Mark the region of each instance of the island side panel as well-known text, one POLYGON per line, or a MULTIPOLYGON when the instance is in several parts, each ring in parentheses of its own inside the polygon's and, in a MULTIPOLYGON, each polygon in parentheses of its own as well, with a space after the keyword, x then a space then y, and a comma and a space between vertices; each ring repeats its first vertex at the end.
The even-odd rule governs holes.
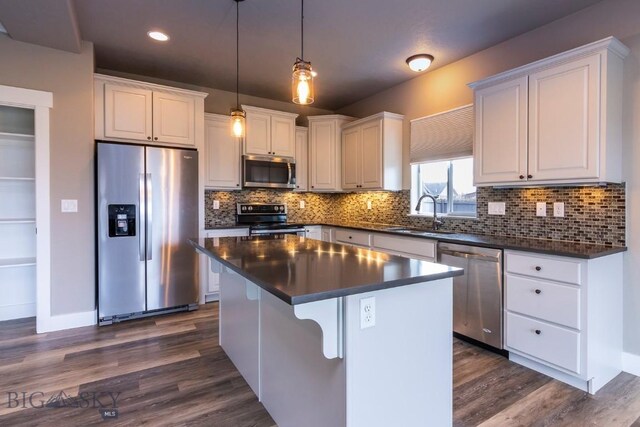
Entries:
POLYGON ((347 427, 426 426, 452 426, 452 278, 434 281, 345 297, 345 352, 347 388, 347 427), (360 317, 360 299, 375 297, 375 326, 361 330, 360 317))
POLYGON ((259 370, 259 319, 260 313, 259 288, 241 276, 212 259, 221 268, 220 279, 220 300, 219 305, 220 345, 242 375, 256 395, 260 399, 259 370))
POLYGON ((313 427, 346 426, 345 391, 345 372, 343 359, 326 359, 323 354, 322 341, 322 332, 320 326, 312 320, 301 320, 296 317, 292 306, 287 304, 265 291, 261 291, 261 401, 279 427, 313 427))

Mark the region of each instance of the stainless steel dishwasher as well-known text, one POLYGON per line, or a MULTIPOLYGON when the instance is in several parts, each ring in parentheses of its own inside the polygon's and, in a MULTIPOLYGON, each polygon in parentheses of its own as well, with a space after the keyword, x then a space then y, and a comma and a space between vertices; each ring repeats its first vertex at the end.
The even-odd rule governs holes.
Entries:
POLYGON ((453 277, 453 328, 454 332, 481 342, 498 349, 503 349, 503 281, 502 250, 439 242, 437 253, 438 262, 447 265, 463 268, 465 272, 463 276, 453 277))

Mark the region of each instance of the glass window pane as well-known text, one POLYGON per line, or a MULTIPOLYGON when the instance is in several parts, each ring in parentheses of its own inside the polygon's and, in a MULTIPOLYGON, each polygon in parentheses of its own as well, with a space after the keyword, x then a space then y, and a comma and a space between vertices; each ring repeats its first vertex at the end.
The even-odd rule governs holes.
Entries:
MULTIPOLYGON (((448 180, 448 170, 450 165, 450 161, 443 161, 420 164, 420 175, 421 187, 418 193, 419 195, 426 194, 430 194, 437 197, 437 213, 446 213, 448 210, 447 190, 448 180)), ((421 213, 433 213, 433 202, 428 198, 423 199, 421 213)))
POLYGON ((476 215, 476 189, 473 185, 473 158, 463 158, 465 159, 453 160, 451 163, 453 170, 453 194, 452 213, 476 215))

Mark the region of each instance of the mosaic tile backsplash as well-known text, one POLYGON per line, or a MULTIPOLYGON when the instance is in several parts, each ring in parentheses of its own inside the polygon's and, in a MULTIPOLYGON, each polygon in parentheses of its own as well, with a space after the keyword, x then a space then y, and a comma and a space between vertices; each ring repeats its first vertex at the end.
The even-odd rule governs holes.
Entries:
MULTIPOLYGON (((606 186, 586 187, 516 188, 503 189, 483 187, 477 189, 478 215, 476 219, 444 219, 443 229, 463 233, 524 237, 604 244, 619 246, 625 246, 625 184, 611 184, 606 186), (506 203, 506 214, 502 216, 487 215, 489 201, 506 203), (552 202, 565 202, 565 218, 552 217, 552 202), (536 202, 547 202, 547 217, 536 217, 535 212, 536 202)), ((422 228, 430 228, 431 218, 409 217, 410 191, 321 194, 271 190, 247 190, 236 192, 220 192, 207 190, 205 199, 206 227, 233 225, 235 221, 235 207, 237 202, 270 202, 287 204, 290 222, 315 223, 365 222, 403 225, 422 228), (220 201, 220 210, 213 210, 213 203, 216 199, 220 201), (305 200, 306 209, 299 209, 300 200, 305 200), (366 209, 369 199, 372 203, 372 210, 366 209)))

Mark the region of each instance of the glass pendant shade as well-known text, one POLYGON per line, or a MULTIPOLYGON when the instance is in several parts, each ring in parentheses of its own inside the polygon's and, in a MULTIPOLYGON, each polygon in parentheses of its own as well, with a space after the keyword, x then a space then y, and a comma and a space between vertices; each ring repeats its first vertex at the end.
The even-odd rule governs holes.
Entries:
POLYGON ((244 137, 245 131, 245 112, 240 109, 236 109, 231 111, 231 126, 232 136, 237 137, 235 138, 240 138, 244 137))
POLYGON ((298 58, 293 66, 292 81, 292 101, 297 104, 306 105, 313 104, 315 96, 311 63, 302 60, 298 58))

